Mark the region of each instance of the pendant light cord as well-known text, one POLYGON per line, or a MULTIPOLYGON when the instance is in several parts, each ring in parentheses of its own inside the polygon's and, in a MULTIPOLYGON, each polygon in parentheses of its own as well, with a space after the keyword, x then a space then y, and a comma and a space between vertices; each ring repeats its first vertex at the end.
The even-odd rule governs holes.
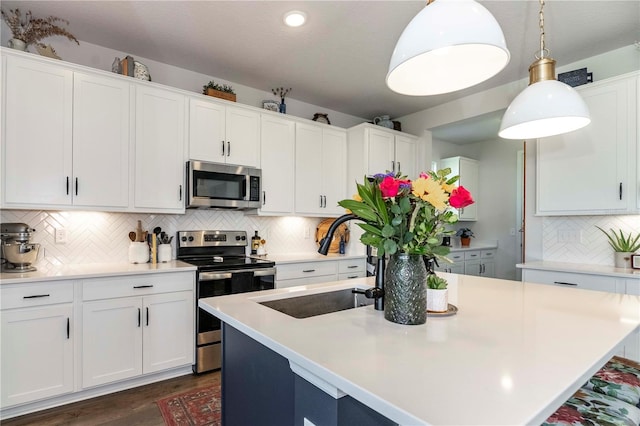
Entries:
POLYGON ((539 22, 540 34, 540 49, 539 56, 535 56, 539 59, 546 57, 545 53, 547 50, 545 46, 545 42, 544 19, 544 8, 545 2, 544 0, 540 0, 539 22))

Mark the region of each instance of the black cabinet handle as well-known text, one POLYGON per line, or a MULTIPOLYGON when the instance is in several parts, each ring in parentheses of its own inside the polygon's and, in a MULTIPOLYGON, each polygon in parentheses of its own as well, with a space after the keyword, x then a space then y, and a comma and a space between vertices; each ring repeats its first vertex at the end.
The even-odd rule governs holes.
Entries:
POLYGON ((179 185, 179 201, 182 201, 182 185, 179 185))
POLYGON ((266 191, 263 191, 263 205, 267 204, 266 203, 266 191))
POLYGON ((620 182, 619 187, 619 199, 622 200, 622 182, 620 182))
POLYGON ((304 270, 301 272, 305 273, 308 273, 315 272, 315 269, 310 269, 308 270, 304 270))
POLYGON ((150 308, 146 307, 146 326, 149 326, 149 309, 150 308))
POLYGON ((66 194, 69 195, 69 176, 67 176, 66 179, 66 194))
POLYGON ((222 155, 224 158, 225 154, 225 142, 223 139, 222 144, 222 155))
POLYGON ((70 319, 68 316, 67 319, 66 329, 67 335, 67 339, 70 339, 70 319))
POLYGON ((578 286, 578 284, 576 283, 564 282, 558 281, 554 281, 554 284, 556 284, 570 286, 578 286))
POLYGON ((24 296, 23 299, 28 299, 39 298, 48 297, 51 295, 49 294, 42 294, 38 295, 24 296))
POLYGON ((350 265, 346 268, 351 269, 353 269, 358 267, 358 265, 350 265))
POLYGON ((138 308, 138 327, 142 326, 141 325, 141 310, 142 309, 138 308))
POLYGON ((346 278, 350 279, 354 279, 360 277, 357 275, 352 275, 354 276, 349 276, 346 278))
POLYGON ((77 197, 78 193, 78 179, 76 176, 75 181, 75 194, 77 197))
POLYGON ((230 141, 227 141, 227 156, 230 156, 230 141))
POLYGON ((141 285, 139 286, 135 286, 132 288, 136 289, 151 288, 154 286, 152 285, 141 285))

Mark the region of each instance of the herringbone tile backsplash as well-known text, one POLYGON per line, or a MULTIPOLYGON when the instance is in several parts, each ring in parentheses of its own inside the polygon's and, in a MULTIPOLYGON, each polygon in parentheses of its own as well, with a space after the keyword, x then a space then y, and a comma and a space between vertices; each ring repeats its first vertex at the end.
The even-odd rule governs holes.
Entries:
MULTIPOLYGON (((206 210, 189 210, 183 215, 136 214, 94 212, 19 210, 0 210, 0 218, 1 222, 23 222, 36 229, 32 241, 42 244, 37 267, 45 270, 53 265, 80 263, 111 263, 128 261, 129 232, 134 230, 139 219, 142 223, 143 229, 150 231, 159 226, 170 235, 174 235, 179 230, 197 230, 206 229, 229 230, 244 230, 251 237, 256 229, 260 236, 267 241, 266 248, 269 254, 316 252, 315 233, 317 225, 322 218, 245 216, 242 212, 233 212, 206 210), (55 244, 55 229, 64 228, 67 234, 67 242, 63 244, 55 244), (310 229, 310 238, 304 238, 306 228, 310 229)), ((172 245, 174 259, 176 247, 175 239, 172 245)))
POLYGON ((543 221, 543 260, 548 261, 595 264, 602 265, 614 265, 613 251, 606 237, 596 226, 600 227, 608 231, 611 228, 617 231, 621 230, 626 234, 633 232, 636 236, 640 231, 640 216, 635 215, 619 216, 582 216, 560 217, 545 217, 543 221))

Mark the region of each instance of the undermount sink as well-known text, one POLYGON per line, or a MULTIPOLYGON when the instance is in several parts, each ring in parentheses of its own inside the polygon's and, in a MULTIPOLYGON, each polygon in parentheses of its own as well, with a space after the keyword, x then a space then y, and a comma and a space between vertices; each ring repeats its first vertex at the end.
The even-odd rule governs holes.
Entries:
MULTIPOLYGON (((366 298, 363 294, 355 293, 353 288, 346 289, 327 292, 260 302, 263 305, 298 319, 306 318, 324 314, 346 310, 373 304, 375 300, 366 298)), ((363 291, 360 288, 354 290, 363 291)))

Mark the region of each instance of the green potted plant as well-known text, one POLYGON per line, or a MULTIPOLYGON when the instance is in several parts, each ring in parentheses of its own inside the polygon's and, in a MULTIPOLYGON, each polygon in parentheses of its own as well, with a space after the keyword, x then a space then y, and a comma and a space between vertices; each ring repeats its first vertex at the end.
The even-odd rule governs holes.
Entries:
POLYGON ((206 85, 203 86, 203 94, 210 96, 219 98, 231 101, 236 102, 236 95, 234 90, 230 85, 222 84, 223 85, 218 84, 213 81, 209 81, 206 85))
POLYGON ((629 268, 630 266, 631 255, 640 249, 640 233, 634 237, 632 231, 626 237, 621 229, 617 232, 610 228, 610 234, 606 231, 598 226, 595 226, 607 236, 610 245, 614 251, 614 263, 616 267, 623 268, 629 268))
POLYGON ((427 276, 427 311, 434 312, 446 312, 448 309, 448 291, 447 287, 448 283, 444 278, 438 276, 434 273, 432 273, 427 276))
POLYGON ((459 237, 460 237, 461 245, 463 247, 468 247, 470 244, 470 239, 475 236, 471 229, 467 228, 459 228, 455 235, 459 237))
POLYGON ((12 38, 8 43, 9 47, 20 50, 26 50, 29 45, 33 44, 41 48, 46 48, 47 46, 39 41, 43 39, 52 36, 59 35, 67 37, 69 40, 74 41, 79 44, 78 40, 70 33, 66 29, 56 25, 56 22, 62 22, 69 26, 69 22, 61 18, 50 16, 46 18, 35 18, 31 11, 27 11, 23 16, 19 8, 8 10, 0 10, 1 16, 9 28, 12 34, 12 38))

